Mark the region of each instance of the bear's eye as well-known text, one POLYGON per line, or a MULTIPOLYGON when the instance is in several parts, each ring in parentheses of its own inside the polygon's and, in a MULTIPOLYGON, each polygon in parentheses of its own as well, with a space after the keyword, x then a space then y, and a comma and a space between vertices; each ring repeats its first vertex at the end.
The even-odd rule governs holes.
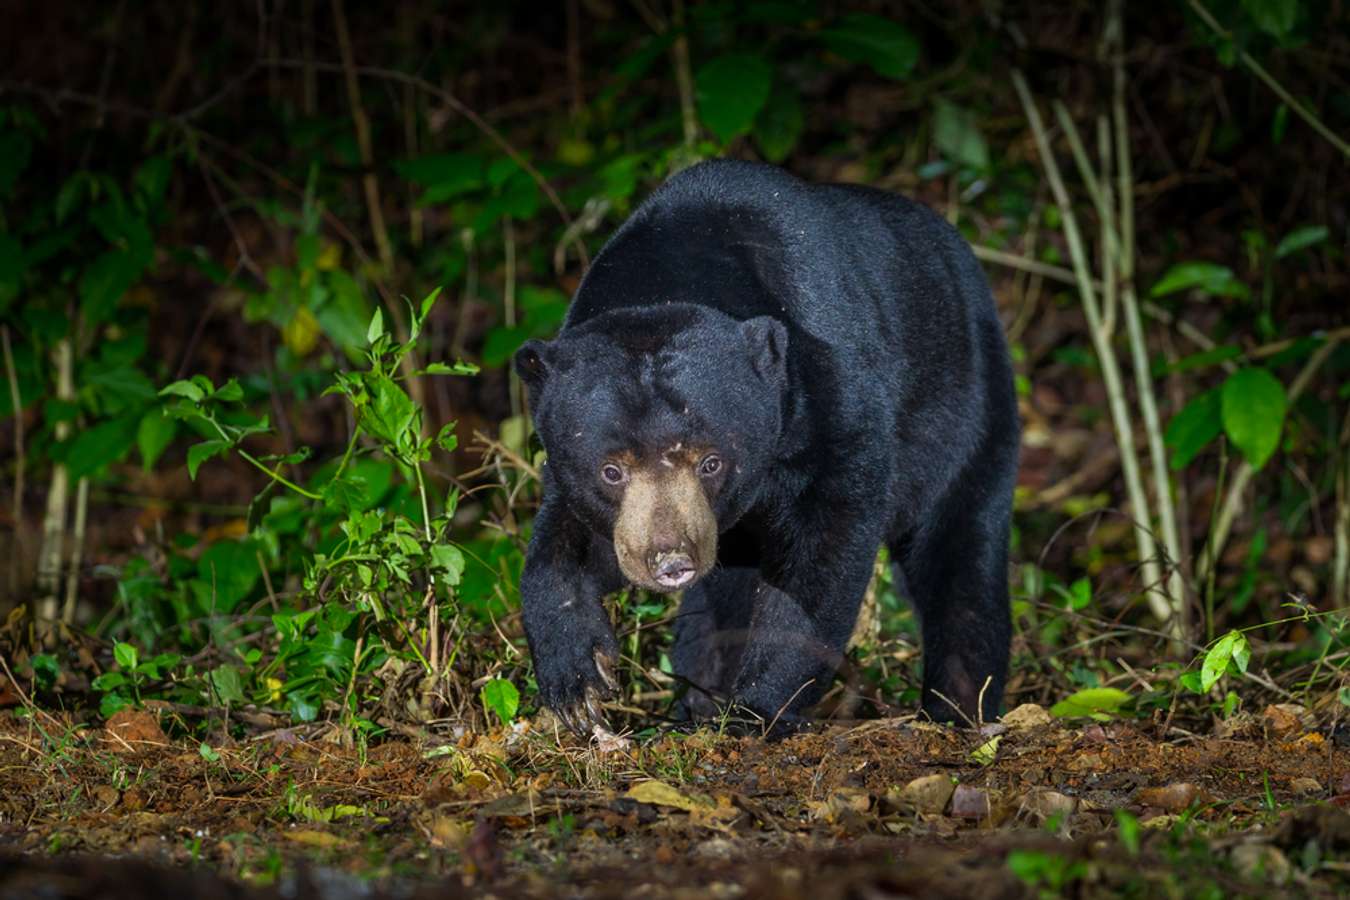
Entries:
POLYGON ((699 474, 704 477, 710 477, 716 475, 722 468, 722 459, 716 454, 709 454, 703 458, 698 467, 699 474))
POLYGON ((621 467, 616 464, 610 463, 603 465, 600 473, 603 480, 610 485, 617 485, 623 483, 626 478, 625 473, 621 467))

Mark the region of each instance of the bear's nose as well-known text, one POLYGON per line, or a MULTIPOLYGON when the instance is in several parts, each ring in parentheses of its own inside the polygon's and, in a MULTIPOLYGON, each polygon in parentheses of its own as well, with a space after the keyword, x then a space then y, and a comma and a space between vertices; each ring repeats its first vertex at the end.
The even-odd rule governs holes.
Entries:
POLYGON ((664 588, 672 590, 678 589, 692 581, 697 571, 690 555, 680 551, 672 551, 654 554, 650 567, 654 580, 664 588))

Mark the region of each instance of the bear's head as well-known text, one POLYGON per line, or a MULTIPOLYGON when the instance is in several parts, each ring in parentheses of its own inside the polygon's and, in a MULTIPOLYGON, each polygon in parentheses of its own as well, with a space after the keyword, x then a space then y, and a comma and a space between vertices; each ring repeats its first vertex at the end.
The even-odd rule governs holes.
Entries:
POLYGON ((777 453, 787 378, 787 331, 781 322, 768 316, 739 321, 711 308, 690 304, 620 308, 567 328, 554 342, 528 341, 514 356, 515 368, 529 388, 534 423, 547 453, 548 490, 560 491, 570 513, 612 541, 622 574, 637 587, 664 593, 684 589, 710 570, 717 559, 717 538, 750 508, 777 453))

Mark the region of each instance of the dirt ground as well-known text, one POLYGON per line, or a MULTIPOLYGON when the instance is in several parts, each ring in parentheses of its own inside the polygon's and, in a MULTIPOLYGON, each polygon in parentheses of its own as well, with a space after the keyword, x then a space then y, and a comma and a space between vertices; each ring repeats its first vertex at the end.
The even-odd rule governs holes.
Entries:
POLYGON ((0 897, 414 897, 418 896, 771 897, 1273 896, 1344 896, 1350 882, 1350 739, 1288 706, 1223 722, 1209 734, 1189 734, 1162 723, 1062 724, 1037 707, 1023 707, 983 734, 894 719, 835 726, 778 742, 700 732, 664 734, 606 754, 528 724, 439 746, 396 738, 362 747, 343 746, 334 733, 277 730, 214 746, 170 741, 153 712, 121 713, 104 727, 84 727, 48 714, 0 713, 0 897))

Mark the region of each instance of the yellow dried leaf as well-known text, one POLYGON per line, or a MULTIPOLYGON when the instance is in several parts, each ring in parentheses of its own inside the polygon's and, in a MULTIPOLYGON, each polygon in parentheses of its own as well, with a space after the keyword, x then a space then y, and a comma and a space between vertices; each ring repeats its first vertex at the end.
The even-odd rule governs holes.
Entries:
POLYGON ((317 344, 321 331, 319 323, 313 314, 306 307, 299 307, 290 321, 282 329, 283 340, 288 349, 298 357, 303 357, 311 353, 317 344))
POLYGON ((626 798, 653 805, 678 809, 689 812, 699 808, 707 808, 708 804, 687 796, 668 784, 657 780, 647 780, 632 786, 625 794, 626 798))
POLYGON ((995 761, 999 745, 1001 741, 1001 735, 995 735, 988 740, 971 751, 969 756, 972 762, 985 767, 990 765, 995 761))
POLYGON ((332 833, 309 829, 302 829, 282 832, 283 836, 288 840, 308 846, 323 848, 330 848, 347 846, 349 841, 332 833))

